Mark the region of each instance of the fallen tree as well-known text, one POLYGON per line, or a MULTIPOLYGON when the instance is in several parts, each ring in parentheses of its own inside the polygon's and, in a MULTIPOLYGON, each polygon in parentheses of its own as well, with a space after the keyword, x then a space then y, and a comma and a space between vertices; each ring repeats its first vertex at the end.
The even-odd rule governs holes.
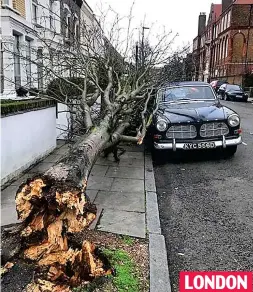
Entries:
MULTIPOLYGON (((69 234, 81 231, 89 226, 96 216, 96 206, 90 203, 85 192, 90 171, 99 154, 106 149, 112 148, 122 141, 132 142, 142 144, 148 127, 155 111, 152 107, 154 100, 154 88, 159 86, 160 67, 168 60, 172 40, 171 33, 164 33, 156 36, 156 43, 138 47, 145 59, 139 60, 133 49, 134 46, 130 12, 125 38, 121 36, 120 18, 116 16, 106 39, 103 27, 103 17, 95 26, 82 23, 78 35, 75 30, 70 38, 71 48, 65 41, 58 43, 45 37, 46 31, 38 31, 37 36, 44 45, 43 55, 39 58, 31 57, 28 61, 40 67, 47 83, 54 80, 54 87, 47 87, 47 91, 29 89, 34 95, 50 98, 67 105, 70 116, 68 132, 69 136, 75 143, 68 155, 42 175, 37 175, 20 186, 16 195, 16 205, 18 217, 23 223, 20 233, 24 258, 35 261, 47 277, 39 278, 26 289, 32 291, 69 291, 69 287, 79 286, 84 281, 89 281, 97 277, 114 273, 113 269, 100 252, 94 245, 86 240, 77 248, 69 246, 69 234), (78 78, 78 82, 66 76, 66 72, 72 71, 78 78), (133 136, 125 133, 130 128, 129 134, 135 132, 133 136), (144 52, 146 46, 148 51, 144 52)), ((27 61, 27 56, 19 56, 27 61)))

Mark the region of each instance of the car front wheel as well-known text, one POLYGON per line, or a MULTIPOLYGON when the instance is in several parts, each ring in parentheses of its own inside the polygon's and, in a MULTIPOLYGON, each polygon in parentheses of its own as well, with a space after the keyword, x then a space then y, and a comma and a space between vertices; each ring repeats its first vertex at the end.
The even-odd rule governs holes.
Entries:
POLYGON ((224 150, 225 159, 226 158, 232 157, 236 152, 237 150, 237 145, 233 146, 230 146, 225 149, 224 150))

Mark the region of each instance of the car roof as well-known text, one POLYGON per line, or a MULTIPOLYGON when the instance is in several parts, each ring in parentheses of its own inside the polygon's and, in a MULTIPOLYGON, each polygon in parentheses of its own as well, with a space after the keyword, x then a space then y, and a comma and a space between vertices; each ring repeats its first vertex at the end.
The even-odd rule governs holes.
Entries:
POLYGON ((179 86, 209 86, 210 88, 210 84, 206 82, 198 81, 182 81, 180 82, 171 82, 166 84, 161 87, 165 88, 179 86))

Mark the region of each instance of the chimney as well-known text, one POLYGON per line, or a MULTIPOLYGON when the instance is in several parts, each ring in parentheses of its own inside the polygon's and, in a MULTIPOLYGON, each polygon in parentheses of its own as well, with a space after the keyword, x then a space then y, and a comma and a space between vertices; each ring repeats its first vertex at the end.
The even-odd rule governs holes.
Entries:
POLYGON ((198 29, 198 36, 202 35, 205 30, 206 24, 206 13, 202 12, 201 12, 199 16, 198 29))
POLYGON ((235 0, 222 0, 222 12, 224 12, 234 1, 235 0))

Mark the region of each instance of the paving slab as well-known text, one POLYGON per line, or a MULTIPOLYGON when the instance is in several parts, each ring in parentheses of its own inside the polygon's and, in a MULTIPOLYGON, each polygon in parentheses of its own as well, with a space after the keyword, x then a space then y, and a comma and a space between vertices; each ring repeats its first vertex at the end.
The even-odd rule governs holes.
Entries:
POLYGON ((143 179, 144 179, 144 172, 143 168, 139 168, 123 166, 113 167, 115 166, 110 166, 106 174, 107 177, 124 178, 143 179))
POLYGON ((87 190, 103 190, 108 191, 110 190, 113 183, 113 178, 104 177, 96 176, 90 176, 88 180, 87 190))
POLYGON ((8 187, 1 191, 1 206, 5 205, 6 204, 14 205, 15 207, 15 199, 16 193, 18 189, 18 186, 14 185, 13 185, 8 186, 8 187))
POLYGON ((59 148, 66 144, 66 140, 57 140, 56 142, 57 144, 56 148, 59 148))
POLYGON ((34 174, 38 173, 42 173, 46 172, 49 168, 55 164, 56 163, 51 162, 45 163, 47 162, 42 162, 38 164, 29 170, 28 173, 34 173, 34 174))
POLYGON ((109 156, 108 158, 101 157, 97 157, 99 158, 97 159, 95 165, 113 166, 116 166, 120 164, 114 160, 115 159, 109 156))
POLYGON ((64 155, 68 153, 70 149, 70 148, 67 144, 59 148, 54 151, 54 154, 60 155, 64 155))
POLYGON ((124 148, 127 152, 143 152, 144 150, 144 149, 143 145, 139 145, 127 146, 123 144, 124 145, 120 145, 120 147, 124 148))
POLYGON ((142 158, 143 159, 133 158, 128 158, 124 157, 120 159, 119 166, 137 167, 144 167, 144 159, 142 158))
POLYGON ((86 193, 89 198, 91 202, 92 203, 93 203, 98 193, 98 190, 86 190, 86 193))
POLYGON ((19 222, 17 218, 15 203, 11 205, 5 205, 1 206, 1 226, 17 223, 19 222))
POLYGON ((106 208, 103 212, 98 226, 97 227, 98 230, 119 234, 132 236, 141 238, 145 238, 146 234, 145 221, 145 213, 129 212, 120 210, 110 209, 106 208))
POLYGON ((109 167, 110 166, 104 165, 94 165, 91 171, 90 176, 99 176, 104 177, 109 167))
POLYGON ((167 259, 167 255, 164 236, 156 234, 149 234, 149 242, 150 264, 150 292, 171 292, 171 288, 169 276, 168 266, 167 259))
POLYGON ((115 167, 119 166, 138 167, 144 167, 144 158, 125 157, 123 155, 121 156, 120 157, 120 161, 118 162, 116 162, 112 156, 110 156, 107 158, 99 157, 96 162, 95 164, 98 165, 115 166, 115 167))
POLYGON ((109 208, 126 211, 139 212, 145 212, 145 200, 144 193, 142 192, 119 192, 103 191, 99 191, 95 200, 95 204, 100 205, 105 209, 109 208))
MULTIPOLYGON (((132 192, 144 192, 144 180, 128 179, 119 178, 115 178, 113 182, 111 187, 111 191, 127 192, 131 191, 132 192)), ((106 178, 109 179, 111 178, 106 178)))
POLYGON ((11 183, 11 185, 18 187, 19 186, 23 183, 26 183, 27 179, 33 177, 34 175, 34 173, 26 173, 24 174, 19 178, 11 183))
POLYGON ((57 163, 63 156, 64 155, 56 154, 52 154, 48 156, 43 160, 43 163, 57 163))
POLYGON ((122 155, 120 156, 120 160, 129 159, 142 159, 143 161, 144 157, 144 153, 142 152, 131 152, 127 151, 122 155))

